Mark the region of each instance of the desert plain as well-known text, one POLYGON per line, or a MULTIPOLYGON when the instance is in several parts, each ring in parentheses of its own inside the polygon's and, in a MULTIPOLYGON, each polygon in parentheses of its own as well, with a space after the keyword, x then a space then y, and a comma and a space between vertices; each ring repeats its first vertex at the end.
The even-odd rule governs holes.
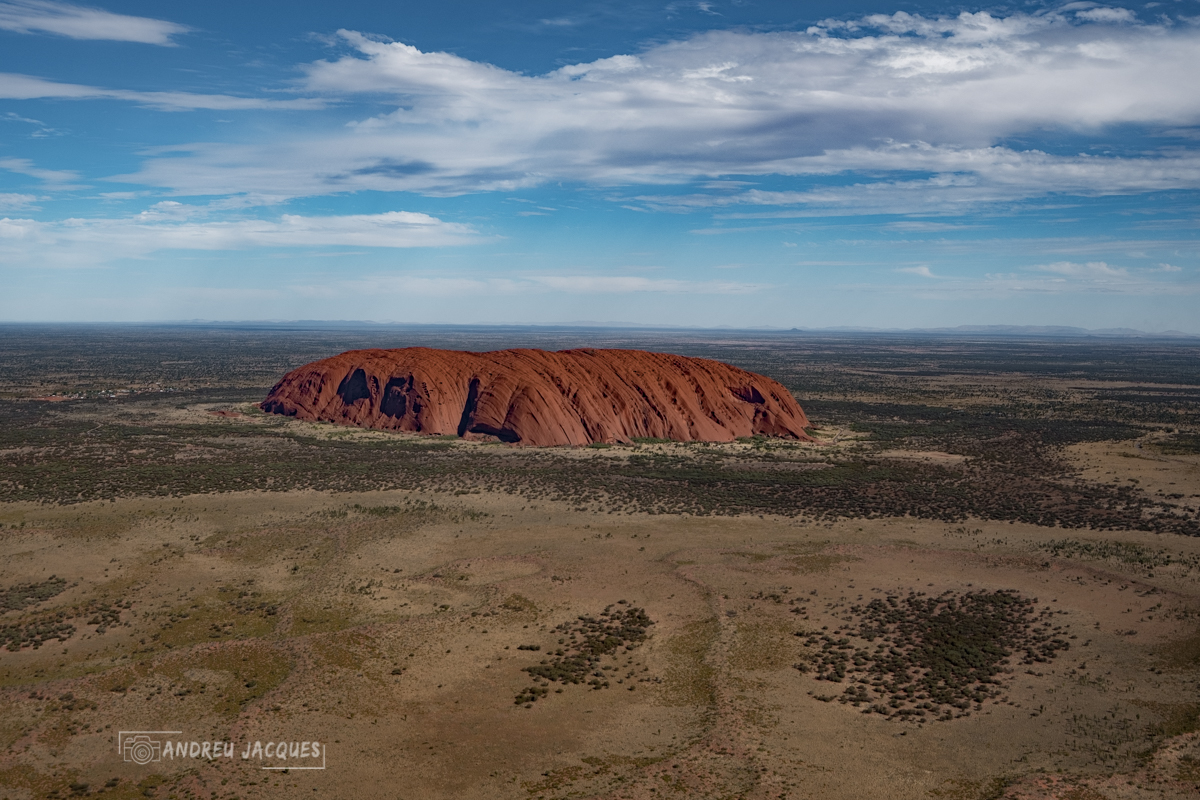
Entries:
POLYGON ((439 330, 351 331, 14 329, 4 335, 0 446, 0 797, 317 798, 1185 798, 1200 792, 1200 350, 1193 341, 1071 341, 589 331, 439 330), (806 409, 815 443, 756 437, 720 444, 644 440, 610 447, 542 448, 365 430, 265 415, 256 404, 285 369, 368 342, 380 346, 630 346, 718 358, 782 381, 806 409), (143 731, 159 748, 148 761, 122 746, 124 733, 143 731), (208 743, 211 756, 163 754, 165 742, 208 743), (288 743, 289 759, 254 755, 254 743, 288 743))

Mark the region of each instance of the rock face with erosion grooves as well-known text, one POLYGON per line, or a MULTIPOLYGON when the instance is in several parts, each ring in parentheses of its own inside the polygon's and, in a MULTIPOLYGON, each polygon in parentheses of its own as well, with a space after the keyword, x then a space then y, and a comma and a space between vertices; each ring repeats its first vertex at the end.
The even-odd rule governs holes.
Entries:
POLYGON ((758 434, 806 440, 809 423, 797 402, 779 382, 717 361, 632 350, 581 349, 550 352, 529 348, 478 353, 421 348, 354 350, 288 372, 260 406, 265 411, 311 421, 325 421, 376 429, 438 434, 539 446, 626 442, 638 437, 691 441, 725 441, 758 434))

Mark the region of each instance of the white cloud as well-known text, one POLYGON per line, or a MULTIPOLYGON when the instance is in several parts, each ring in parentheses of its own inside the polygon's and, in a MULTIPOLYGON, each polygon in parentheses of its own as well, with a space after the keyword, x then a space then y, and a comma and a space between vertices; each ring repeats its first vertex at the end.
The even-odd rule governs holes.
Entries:
POLYGON ((471 226, 443 221, 422 213, 396 211, 379 214, 320 217, 285 215, 275 220, 195 221, 191 218, 204 215, 205 209, 164 202, 134 217, 114 219, 70 219, 53 222, 42 222, 30 219, 0 218, 0 261, 9 266, 85 266, 101 264, 120 258, 139 258, 157 251, 177 249, 213 251, 268 247, 354 246, 388 248, 432 247, 469 244, 484 240, 471 226))
POLYGON ((1075 12, 1075 18, 1092 22, 1115 24, 1129 24, 1137 21, 1136 15, 1128 9, 1121 8, 1098 7, 1075 12))
POLYGON ((327 297, 391 294, 437 296, 480 295, 519 295, 556 293, 577 294, 626 294, 649 293, 689 294, 749 294, 768 288, 763 285, 725 281, 699 281, 656 279, 626 276, 580 275, 542 275, 511 277, 433 277, 418 275, 383 275, 329 285, 292 287, 304 296, 327 297))
POLYGON ((21 122, 41 126, 45 126, 44 122, 35 119, 24 117, 12 112, 7 112, 1 116, 7 121, 21 122))
POLYGON ((1050 264, 1035 266, 1034 270, 1058 274, 1071 278, 1095 281, 1107 281, 1116 279, 1122 281, 1129 279, 1130 274, 1127 269, 1111 266, 1105 262, 1089 262, 1081 264, 1070 262, 1056 262, 1050 264))
POLYGON ((1011 296, 1026 294, 1110 294, 1133 295, 1190 295, 1200 292, 1200 284, 1180 284, 1149 280, 1072 280, 1064 278, 1051 279, 1019 274, 991 274, 982 281, 968 283, 955 288, 957 292, 976 295, 1011 296))
POLYGON ((110 89, 51 81, 37 77, 11 73, 0 73, 0 99, 13 99, 24 100, 42 98, 93 100, 119 100, 167 111, 198 110, 254 110, 265 109, 288 110, 311 110, 327 107, 327 101, 307 98, 281 99, 200 94, 181 92, 153 92, 110 89))
POLYGON ((1100 9, 1089 6, 1066 11, 998 17, 985 12, 934 19, 901 13, 780 33, 718 31, 533 76, 346 30, 338 33, 352 53, 307 65, 300 88, 332 99, 365 95, 395 109, 350 123, 342 133, 287 137, 263 145, 193 146, 187 155, 151 159, 130 180, 190 194, 253 193, 291 197, 373 189, 445 194, 522 188, 560 179, 607 184, 669 184, 709 176, 748 174, 804 175, 899 170, 934 172, 939 177, 886 192, 1022 197, 1051 192, 1139 191, 1194 185, 1195 167, 1192 157, 1070 157, 994 146, 1006 136, 1049 129, 1094 134, 1117 124, 1176 130, 1200 124, 1200 94, 1178 76, 1190 74, 1200 57, 1200 30, 1191 26, 1099 23, 1079 14, 1100 9))
POLYGON ((75 187, 68 185, 79 180, 79 176, 75 171, 59 170, 49 170, 36 167, 31 160, 22 158, 2 158, 0 162, 0 168, 11 172, 28 176, 43 182, 49 188, 62 189, 75 187))
POLYGON ((1003 147, 966 149, 913 143, 826 153, 793 161, 793 169, 818 174, 838 174, 856 169, 881 173, 915 171, 936 173, 934 177, 904 180, 881 180, 800 191, 751 190, 734 194, 640 195, 632 199, 656 210, 683 211, 703 208, 768 207, 796 207, 795 211, 732 211, 719 216, 729 219, 783 218, 832 213, 880 214, 962 213, 990 205, 1006 204, 1038 196, 1062 195, 1085 196, 1124 195, 1175 189, 1200 189, 1200 154, 1176 151, 1139 157, 1054 156, 1037 150, 1017 151, 1003 147))
POLYGON ((433 277, 418 275, 377 275, 354 281, 347 281, 329 285, 306 286, 297 290, 309 296, 331 297, 392 295, 441 297, 471 295, 504 295, 516 293, 519 289, 517 282, 506 278, 433 277))
POLYGON ((923 297, 950 300, 972 298, 1018 297, 1028 295, 1076 295, 1187 296, 1200 294, 1200 282, 1164 277, 1160 269, 1131 269, 1112 265, 1102 261, 1081 263, 1063 261, 1029 267, 1017 272, 986 274, 980 277, 948 277, 937 275, 924 266, 899 268, 894 271, 939 279, 935 282, 923 282, 915 288, 913 284, 889 285, 879 283, 847 285, 841 288, 858 292, 915 293, 923 297))
POLYGON ((700 13, 717 16, 720 16, 719 12, 713 10, 714 3, 703 0, 677 0, 674 2, 668 3, 665 8, 668 17, 676 16, 677 12, 684 10, 694 10, 700 13))
POLYGON ((0 211, 17 211, 32 208, 37 199, 35 195, 10 193, 0 193, 0 211))
POLYGON ((6 0, 0 3, 0 29, 23 33, 50 33, 77 39, 124 41, 169 46, 175 44, 170 37, 190 31, 188 26, 162 20, 118 14, 94 8, 46 0, 6 0))
POLYGON ((758 291, 765 287, 755 284, 718 281, 701 282, 667 279, 651 279, 633 276, 596 276, 574 275, 570 276, 535 276, 529 280, 552 289, 572 293, 618 293, 653 292, 715 294, 743 294, 758 291))
POLYGON ((1113 265, 1103 261, 1083 262, 1062 261, 1029 267, 1022 273, 990 274, 981 280, 960 281, 955 290, 975 293, 1012 295, 1033 293, 1046 294, 1073 293, 1126 294, 1133 295, 1193 294, 1200 292, 1200 283, 1163 278, 1159 269, 1131 269, 1113 265))
POLYGON ((939 277, 933 274, 928 266, 924 266, 920 266, 897 268, 897 272, 912 274, 927 278, 935 278, 939 277))
POLYGON ((889 230, 922 233, 935 233, 975 229, 983 226, 978 225, 960 224, 913 220, 886 223, 883 227, 889 230))

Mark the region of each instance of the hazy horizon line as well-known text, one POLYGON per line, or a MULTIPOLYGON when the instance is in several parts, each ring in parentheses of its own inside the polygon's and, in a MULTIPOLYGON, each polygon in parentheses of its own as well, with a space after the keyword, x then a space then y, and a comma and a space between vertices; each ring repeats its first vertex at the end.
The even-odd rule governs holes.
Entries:
POLYGON ((574 321, 555 323, 487 322, 414 322, 363 320, 316 320, 308 319, 224 320, 186 319, 180 320, 105 321, 0 321, 0 326, 112 327, 148 327, 265 328, 290 326, 302 329, 403 328, 597 330, 638 330, 660 332, 730 332, 842 334, 959 334, 1002 336, 1139 338, 1200 338, 1200 333, 1175 330, 1147 331, 1130 328, 1086 328, 1062 325, 1013 325, 1005 324, 891 328, 856 326, 794 327, 772 326, 702 326, 670 325, 636 322, 594 321, 574 321))

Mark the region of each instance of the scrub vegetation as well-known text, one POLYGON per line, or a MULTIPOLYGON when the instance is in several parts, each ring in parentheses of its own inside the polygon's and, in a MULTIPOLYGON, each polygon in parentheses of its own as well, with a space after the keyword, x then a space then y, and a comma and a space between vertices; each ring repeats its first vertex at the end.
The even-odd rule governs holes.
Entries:
POLYGON ((1071 340, 606 331, 402 328, 331 330, 5 326, 0 335, 0 797, 196 798, 367 797, 398 786, 413 797, 519 800, 589 797, 904 798, 1193 798, 1200 789, 1200 521, 1200 348, 1188 340, 1071 340), (782 381, 809 414, 816 444, 757 437, 722 444, 647 439, 601 447, 540 449, 305 423, 261 413, 255 404, 288 368, 355 347, 638 347, 720 359, 782 381), (326 771, 268 770, 241 758, 127 763, 115 747, 120 730, 170 730, 187 740, 322 742, 326 771))

